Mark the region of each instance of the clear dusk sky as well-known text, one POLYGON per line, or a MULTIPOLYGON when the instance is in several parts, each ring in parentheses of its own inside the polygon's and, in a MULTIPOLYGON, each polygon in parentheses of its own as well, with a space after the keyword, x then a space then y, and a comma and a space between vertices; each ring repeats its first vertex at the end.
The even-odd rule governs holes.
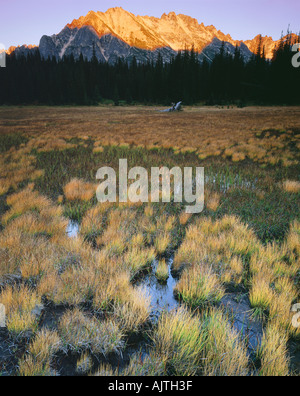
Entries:
POLYGON ((300 0, 126 0, 49 0, 0 0, 0 42, 7 48, 12 45, 33 44, 38 45, 42 35, 52 35, 60 32, 66 24, 86 14, 91 10, 96 11, 105 11, 109 8, 119 6, 137 15, 148 15, 159 17, 165 12, 173 11, 191 16, 208 25, 213 25, 226 34, 230 33, 233 38, 242 40, 251 39, 258 34, 273 36, 274 39, 279 39, 282 31, 286 31, 288 24, 293 32, 300 32, 300 0))

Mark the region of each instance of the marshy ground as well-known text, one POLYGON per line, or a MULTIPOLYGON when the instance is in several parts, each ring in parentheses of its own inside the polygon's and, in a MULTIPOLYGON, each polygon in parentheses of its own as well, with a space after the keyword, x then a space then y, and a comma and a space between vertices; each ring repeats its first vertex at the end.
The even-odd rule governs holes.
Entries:
POLYGON ((6 307, 6 327, 0 330, 0 374, 5 375, 238 375, 300 375, 300 330, 292 325, 292 305, 300 302, 300 167, 300 107, 244 108, 187 108, 179 114, 161 114, 151 107, 93 107, 89 108, 1 107, 0 112, 0 209, 1 221, 0 244, 0 302, 6 307), (95 196, 97 168, 110 166, 117 170, 122 158, 128 158, 128 167, 141 166, 149 170, 154 166, 205 166, 205 210, 199 215, 186 215, 184 204, 98 204, 95 196))

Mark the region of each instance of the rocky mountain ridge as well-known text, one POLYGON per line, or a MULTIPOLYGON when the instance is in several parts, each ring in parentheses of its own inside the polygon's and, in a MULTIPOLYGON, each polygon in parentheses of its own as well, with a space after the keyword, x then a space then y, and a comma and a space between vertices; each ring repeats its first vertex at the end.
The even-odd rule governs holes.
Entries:
MULTIPOLYGON (((94 52, 99 61, 105 61, 113 63, 120 57, 128 61, 135 57, 139 63, 149 60, 156 60, 160 53, 165 63, 180 50, 194 48, 199 54, 199 59, 211 61, 220 50, 223 41, 225 44, 225 50, 230 54, 234 54, 235 47, 238 46, 244 59, 248 61, 257 50, 261 37, 261 43, 265 50, 266 58, 272 58, 273 50, 279 45, 279 41, 275 41, 270 37, 257 36, 253 40, 241 41, 234 40, 230 35, 226 35, 212 26, 207 26, 188 16, 172 12, 168 14, 163 14, 161 18, 145 16, 137 16, 119 7, 110 9, 103 13, 91 11, 86 15, 74 20, 59 33, 51 36, 43 36, 40 41, 39 49, 42 57, 46 59, 53 56, 59 59, 66 55, 73 55, 77 60, 82 53, 84 58, 91 60, 94 52)), ((26 46, 9 49, 8 53, 14 52, 18 55, 26 54, 31 51, 35 51, 37 47, 26 46)))

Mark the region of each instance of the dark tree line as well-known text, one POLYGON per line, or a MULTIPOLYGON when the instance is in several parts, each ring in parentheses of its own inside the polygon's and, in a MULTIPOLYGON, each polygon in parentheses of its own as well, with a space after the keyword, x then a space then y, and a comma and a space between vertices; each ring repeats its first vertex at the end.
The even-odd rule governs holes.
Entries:
POLYGON ((182 100, 187 105, 202 102, 209 104, 228 104, 235 103, 243 105, 248 103, 265 104, 300 104, 299 90, 300 84, 300 68, 292 67, 292 59, 295 54, 292 50, 293 38, 290 34, 287 39, 282 39, 271 61, 266 59, 264 49, 260 43, 256 53, 249 62, 245 63, 237 46, 234 55, 227 55, 224 44, 219 53, 210 64, 206 61, 200 62, 195 51, 182 51, 168 63, 164 63, 161 56, 154 62, 139 64, 135 58, 130 64, 121 59, 115 64, 99 63, 95 55, 91 61, 86 60, 81 56, 77 61, 71 56, 58 61, 54 58, 46 60, 41 59, 39 52, 30 55, 16 58, 13 54, 7 57, 7 68, 0 68, 0 104, 11 104, 16 105, 27 104, 68 105, 92 105, 110 100, 117 104, 123 103, 168 104, 173 101, 182 100))

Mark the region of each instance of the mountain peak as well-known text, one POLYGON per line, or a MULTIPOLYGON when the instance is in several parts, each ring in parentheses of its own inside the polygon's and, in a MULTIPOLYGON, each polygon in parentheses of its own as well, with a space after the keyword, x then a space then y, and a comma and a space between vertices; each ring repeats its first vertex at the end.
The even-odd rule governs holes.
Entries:
MULTIPOLYGON (((163 14, 161 18, 150 16, 139 16, 125 10, 121 7, 109 8, 106 12, 96 11, 89 11, 87 15, 74 20, 69 24, 57 35, 50 37, 44 36, 41 41, 40 47, 45 55, 60 57, 71 53, 77 55, 84 52, 89 59, 94 49, 98 51, 98 58, 106 60, 110 58, 101 46, 109 47, 109 53, 113 54, 113 59, 119 55, 127 57, 130 49, 145 54, 140 56, 144 61, 149 55, 149 51, 157 54, 157 50, 162 50, 166 52, 166 57, 173 55, 178 51, 193 48, 209 60, 217 53, 221 42, 225 42, 230 53, 238 45, 241 49, 245 59, 250 59, 251 53, 256 53, 261 35, 256 36, 253 40, 243 41, 234 40, 229 34, 225 34, 213 25, 207 26, 192 17, 182 14, 177 14, 173 11, 163 14)), ((272 57, 274 49, 278 44, 270 37, 261 37, 267 59, 272 57)))
POLYGON ((149 50, 154 50, 158 48, 169 47, 176 51, 194 47, 200 50, 213 40, 214 37, 221 39, 226 36, 222 34, 216 34, 217 31, 214 26, 213 29, 207 28, 202 24, 200 25, 196 19, 182 14, 177 15, 174 11, 163 14, 160 18, 145 16, 136 16, 120 7, 109 8, 106 12, 95 12, 91 11, 85 16, 83 16, 67 25, 71 29, 77 28, 79 29, 87 25, 93 27, 100 38, 105 35, 110 34, 120 39, 131 46, 149 50))
POLYGON ((168 14, 164 14, 164 18, 167 19, 175 19, 177 18, 177 14, 174 12, 169 12, 168 14))
POLYGON ((7 55, 9 55, 13 53, 17 56, 25 55, 29 54, 29 53, 37 50, 38 48, 37 46, 33 45, 25 45, 25 44, 21 46, 12 46, 8 48, 9 49, 5 51, 7 55))
POLYGON ((127 13, 127 11, 123 9, 123 8, 119 6, 120 7, 112 7, 107 10, 106 13, 110 13, 119 12, 123 13, 121 12, 127 13))

